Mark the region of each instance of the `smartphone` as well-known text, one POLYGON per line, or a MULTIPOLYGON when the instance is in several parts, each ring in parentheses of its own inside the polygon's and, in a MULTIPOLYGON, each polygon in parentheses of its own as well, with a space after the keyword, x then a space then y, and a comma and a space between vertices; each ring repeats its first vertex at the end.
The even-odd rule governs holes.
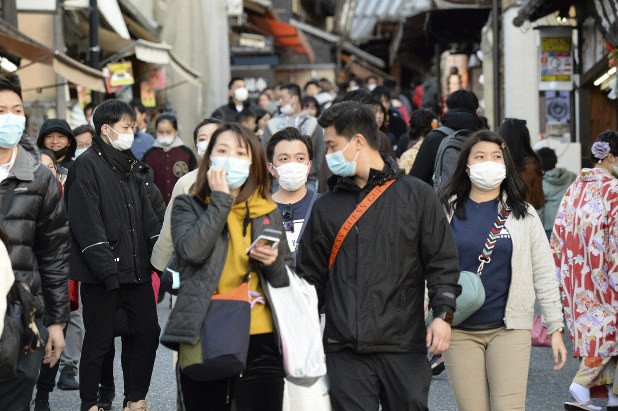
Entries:
POLYGON ((273 248, 277 247, 279 244, 280 238, 283 234, 282 231, 268 228, 265 228, 251 245, 246 249, 245 253, 248 254, 254 247, 258 246, 262 246, 269 245, 273 248))

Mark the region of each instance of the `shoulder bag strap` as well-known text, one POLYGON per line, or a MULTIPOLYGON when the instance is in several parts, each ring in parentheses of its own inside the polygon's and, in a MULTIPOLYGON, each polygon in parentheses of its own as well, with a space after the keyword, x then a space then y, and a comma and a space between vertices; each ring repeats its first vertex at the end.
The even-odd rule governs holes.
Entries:
POLYGON ((348 233, 354 225, 360 218, 381 195, 385 192, 388 187, 394 183, 396 179, 393 179, 381 185, 376 185, 355 209, 341 227, 334 241, 329 260, 329 273, 340 248, 348 233))
POLYGON ((496 220, 491 230, 485 243, 484 249, 479 257, 480 264, 477 270, 477 274, 481 275, 485 264, 490 263, 493 250, 497 240, 498 236, 502 230, 511 212, 511 208, 507 205, 502 209, 498 215, 496 220))

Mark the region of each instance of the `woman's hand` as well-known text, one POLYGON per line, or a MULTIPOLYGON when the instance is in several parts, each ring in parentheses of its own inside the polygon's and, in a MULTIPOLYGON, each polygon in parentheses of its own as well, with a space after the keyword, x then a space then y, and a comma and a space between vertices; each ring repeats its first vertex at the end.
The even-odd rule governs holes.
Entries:
POLYGON ((278 256, 278 247, 273 248, 269 245, 265 245, 261 246, 255 246, 249 253, 250 257, 260 262, 266 266, 270 266, 274 263, 278 256))
POLYGON ((562 332, 558 330, 554 332, 553 331, 552 336, 551 345, 553 353, 554 360, 556 364, 553 369, 557 371, 563 368, 566 362, 567 354, 567 350, 564 343, 563 338, 562 332))
POLYGON ((227 171, 224 167, 214 166, 208 170, 207 175, 209 186, 212 192, 218 191, 230 194, 230 190, 226 179, 227 171))

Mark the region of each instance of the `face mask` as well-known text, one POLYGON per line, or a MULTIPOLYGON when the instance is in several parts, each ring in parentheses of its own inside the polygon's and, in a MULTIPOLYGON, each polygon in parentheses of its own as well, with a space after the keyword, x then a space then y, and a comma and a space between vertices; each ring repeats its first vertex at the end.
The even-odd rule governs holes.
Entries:
POLYGON ((244 102, 248 99, 249 93, 247 88, 242 87, 237 89, 236 89, 234 93, 235 98, 237 101, 244 102))
POLYGON ((351 89, 351 91, 354 91, 359 89, 359 87, 357 86, 352 86, 351 89))
POLYGON ((108 135, 108 138, 112 147, 120 151, 122 151, 130 149, 132 145, 135 136, 131 133, 123 134, 116 132, 110 125, 110 129, 117 134, 117 140, 112 140, 108 135))
POLYGON ((279 175, 278 182, 283 189, 290 192, 298 190, 306 183, 307 179, 308 165, 295 162, 291 162, 275 168, 279 175))
POLYGON ((52 150, 55 156, 58 160, 64 156, 65 156, 68 150, 68 146, 58 150, 52 150))
POLYGON ((367 87, 367 88, 369 91, 373 91, 377 86, 377 84, 373 83, 371 85, 370 83, 367 87))
POLYGON ((197 143, 197 151, 199 156, 202 157, 205 155, 209 142, 209 140, 204 140, 197 143))
POLYGON ((481 190, 486 191, 491 191, 498 187, 506 177, 506 168, 504 164, 499 163, 492 161, 485 161, 477 164, 469 165, 468 166, 470 170, 469 176, 472 183, 481 190))
POLYGON ((168 146, 172 144, 175 139, 175 136, 165 136, 157 135, 157 140, 160 144, 164 146, 168 146))
POLYGON ((88 149, 86 148, 78 148, 77 150, 76 148, 75 154, 75 158, 79 157, 82 154, 88 149))
POLYGON ((330 170, 336 175, 343 177, 350 177, 354 176, 356 169, 356 160, 358 156, 358 151, 353 161, 350 162, 346 160, 343 153, 348 148, 352 141, 350 141, 346 147, 342 150, 326 155, 327 164, 330 170))
POLYGON ((294 110, 291 104, 293 100, 293 98, 292 98, 289 103, 285 105, 280 108, 281 113, 285 115, 291 115, 294 111, 294 110))
POLYGON ((234 189, 243 185, 246 181, 249 175, 250 161, 246 159, 239 159, 228 156, 211 156, 211 167, 215 166, 224 167, 227 171, 226 180, 230 189, 234 189))
POLYGON ((14 146, 19 142, 25 128, 25 123, 26 119, 25 116, 21 116, 10 113, 6 114, 0 116, 0 147, 5 148, 10 148, 14 146))

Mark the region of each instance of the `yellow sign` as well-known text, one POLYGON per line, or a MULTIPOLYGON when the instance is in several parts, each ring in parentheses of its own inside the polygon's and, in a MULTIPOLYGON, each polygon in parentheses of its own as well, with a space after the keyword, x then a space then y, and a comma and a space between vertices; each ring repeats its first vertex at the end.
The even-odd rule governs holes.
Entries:
POLYGON ((107 66, 110 72, 110 77, 109 82, 111 87, 118 86, 123 86, 130 85, 134 84, 134 80, 131 62, 121 62, 119 63, 111 63, 107 66))
POLYGON ((541 41, 542 52, 561 52, 570 51, 572 43, 571 38, 561 37, 563 38, 549 37, 543 37, 541 41))

